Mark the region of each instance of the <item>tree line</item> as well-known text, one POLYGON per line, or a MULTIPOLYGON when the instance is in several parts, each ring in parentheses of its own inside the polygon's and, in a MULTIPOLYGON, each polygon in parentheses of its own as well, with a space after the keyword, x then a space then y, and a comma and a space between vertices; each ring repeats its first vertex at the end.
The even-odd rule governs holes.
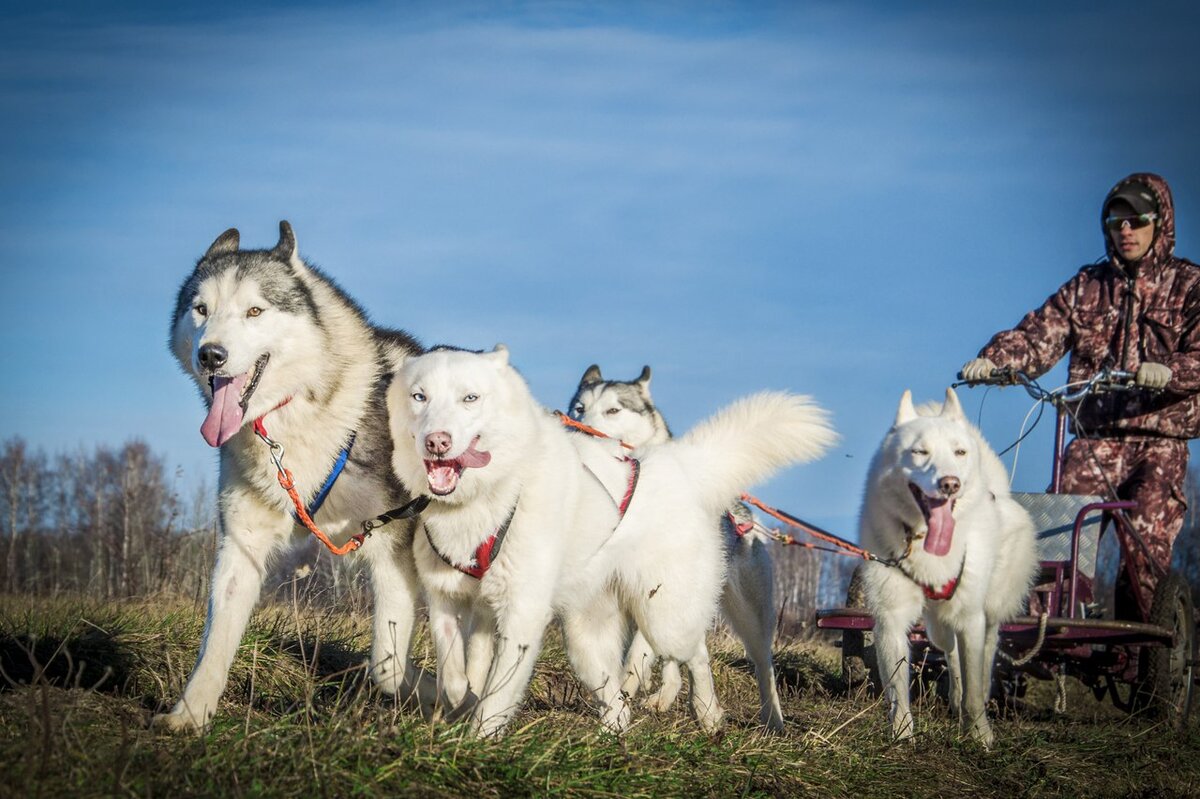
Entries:
MULTIPOLYGON (((42 595, 70 594, 105 600, 162 595, 204 600, 217 545, 216 505, 212 490, 203 482, 181 498, 178 472, 173 474, 146 442, 134 439, 117 448, 100 445, 91 450, 50 456, 16 436, 0 445, 0 589, 9 594, 42 595)), ((811 631, 814 609, 841 605, 857 560, 803 548, 773 546, 780 634, 804 635, 811 631)), ((369 603, 367 576, 355 559, 337 559, 310 541, 276 561, 266 582, 267 592, 302 594, 306 601, 369 603)), ((1200 478, 1192 471, 1187 480, 1188 516, 1175 549, 1175 566, 1189 579, 1194 591, 1200 587, 1200 478)), ((1099 564, 1100 591, 1111 591, 1111 576, 1116 570, 1116 546, 1107 534, 1099 564)))

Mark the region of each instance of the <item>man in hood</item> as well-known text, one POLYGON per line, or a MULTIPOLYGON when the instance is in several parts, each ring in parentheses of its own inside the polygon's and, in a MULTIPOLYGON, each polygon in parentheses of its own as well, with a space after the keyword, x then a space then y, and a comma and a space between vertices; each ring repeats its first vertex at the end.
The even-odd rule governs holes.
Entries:
POLYGON ((1154 173, 1135 173, 1116 183, 1104 200, 1101 217, 1106 246, 1106 258, 1084 267, 1036 310, 1027 314, 1015 328, 997 333, 961 373, 967 381, 986 380, 997 367, 1009 367, 1037 377, 1069 353, 1069 382, 1082 382, 1106 367, 1135 373, 1135 390, 1091 394, 1072 409, 1071 428, 1074 437, 1067 448, 1062 475, 1063 493, 1094 494, 1137 501, 1138 505, 1128 516, 1149 552, 1133 543, 1118 575, 1116 613, 1121 618, 1147 617, 1155 586, 1170 566, 1172 545, 1183 524, 1186 505, 1183 489, 1187 471, 1188 439, 1200 436, 1200 267, 1174 255, 1175 221, 1172 196, 1165 180, 1154 173))

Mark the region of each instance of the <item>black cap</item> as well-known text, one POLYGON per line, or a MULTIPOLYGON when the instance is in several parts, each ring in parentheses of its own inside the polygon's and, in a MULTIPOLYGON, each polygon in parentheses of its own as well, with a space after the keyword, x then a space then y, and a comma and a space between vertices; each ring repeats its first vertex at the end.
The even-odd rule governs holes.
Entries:
POLYGON ((1156 196, 1151 188, 1143 183, 1135 182, 1126 185, 1110 196, 1106 205, 1106 211, 1119 201, 1125 202, 1138 214, 1149 214, 1158 212, 1158 205, 1156 196))

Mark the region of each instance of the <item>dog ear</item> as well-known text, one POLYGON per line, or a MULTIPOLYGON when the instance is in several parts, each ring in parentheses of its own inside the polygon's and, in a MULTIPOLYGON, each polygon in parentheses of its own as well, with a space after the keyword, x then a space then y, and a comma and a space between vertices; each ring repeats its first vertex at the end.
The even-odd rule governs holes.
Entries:
POLYGON ((234 252, 238 250, 240 239, 239 231, 235 228, 229 228, 218 237, 208 249, 204 255, 204 259, 234 252))
POLYGON ((915 419, 917 415, 913 402, 911 390, 905 390, 901 398, 893 427, 898 427, 915 419))
POLYGON ((501 343, 497 343, 491 353, 483 353, 484 357, 501 367, 509 364, 509 351, 505 345, 501 343))
POLYGON ((946 388, 946 398, 940 416, 952 420, 964 420, 965 422, 966 417, 956 393, 951 387, 946 388))
POLYGON ((285 220, 281 220, 279 224, 280 236, 279 241, 276 246, 272 249, 271 254, 272 258, 289 264, 296 252, 296 241, 294 233, 289 223, 285 220))
POLYGON ((647 394, 651 378, 651 369, 649 365, 644 365, 641 373, 635 382, 636 382, 643 393, 647 394))
POLYGON ((597 364, 592 364, 587 369, 581 378, 579 385, 582 386, 600 382, 603 380, 600 368, 597 364))

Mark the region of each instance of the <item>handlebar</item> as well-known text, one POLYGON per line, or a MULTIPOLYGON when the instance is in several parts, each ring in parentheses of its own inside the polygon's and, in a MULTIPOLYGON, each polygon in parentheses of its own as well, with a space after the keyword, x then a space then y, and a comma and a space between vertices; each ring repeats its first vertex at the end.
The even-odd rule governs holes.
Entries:
POLYGON ((972 381, 964 379, 961 371, 957 376, 959 382, 954 385, 989 385, 1004 386, 1021 385, 1034 400, 1056 403, 1077 402, 1090 394, 1112 390, 1123 391, 1141 388, 1134 384, 1135 373, 1129 371, 1107 368, 1102 369, 1081 383, 1070 384, 1054 390, 1046 390, 1022 371, 1007 367, 994 369, 989 379, 972 381))

